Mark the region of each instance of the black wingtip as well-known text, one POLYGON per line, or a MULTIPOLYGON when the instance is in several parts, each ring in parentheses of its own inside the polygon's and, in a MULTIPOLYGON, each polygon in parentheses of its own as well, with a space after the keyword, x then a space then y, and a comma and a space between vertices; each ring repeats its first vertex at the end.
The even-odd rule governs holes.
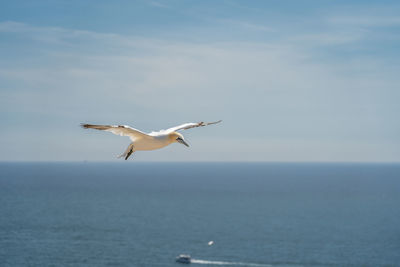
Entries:
POLYGON ((216 121, 208 124, 217 124, 223 121, 221 120, 216 121))

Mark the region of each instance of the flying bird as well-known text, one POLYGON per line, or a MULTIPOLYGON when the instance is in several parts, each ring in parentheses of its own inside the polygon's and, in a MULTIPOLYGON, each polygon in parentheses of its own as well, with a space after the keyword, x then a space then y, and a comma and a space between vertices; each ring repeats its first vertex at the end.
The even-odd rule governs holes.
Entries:
POLYGON ((126 125, 101 125, 85 124, 81 124, 82 127, 88 129, 88 128, 93 129, 107 131, 117 135, 123 136, 127 136, 131 139, 132 143, 128 147, 123 154, 117 158, 125 157, 125 161, 136 151, 142 151, 159 149, 164 147, 170 144, 177 142, 189 147, 181 133, 177 132, 178 131, 220 123, 221 121, 220 119, 219 121, 206 123, 205 122, 193 123, 187 123, 164 130, 156 131, 149 133, 145 133, 141 131, 126 125))

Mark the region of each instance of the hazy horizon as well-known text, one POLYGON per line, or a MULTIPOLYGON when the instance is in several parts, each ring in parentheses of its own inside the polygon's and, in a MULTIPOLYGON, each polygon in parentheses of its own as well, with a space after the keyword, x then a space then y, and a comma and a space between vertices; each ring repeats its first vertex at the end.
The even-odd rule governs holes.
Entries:
MULTIPOLYGON (((172 161, 164 160, 153 161, 149 160, 147 161, 141 160, 134 160, 134 162, 147 164, 152 164, 163 163, 167 164, 171 163, 176 164, 194 163, 205 164, 244 164, 282 164, 282 165, 286 164, 290 165, 291 164, 308 165, 312 164, 319 165, 319 164, 324 165, 375 165, 396 165, 400 164, 400 162, 395 161, 391 162, 387 161, 369 161, 371 162, 363 161, 243 161, 220 161, 216 160, 210 161, 189 161, 191 160, 182 161, 170 160, 172 161)), ((0 161, 0 164, 7 163, 46 163, 88 163, 88 164, 95 163, 102 163, 106 164, 110 163, 114 164, 128 164, 124 161, 106 160, 82 160, 78 161, 70 160, 43 160, 39 161, 31 160, 27 161, 21 160, 17 160, 9 161, 3 160, 5 161, 0 161)))

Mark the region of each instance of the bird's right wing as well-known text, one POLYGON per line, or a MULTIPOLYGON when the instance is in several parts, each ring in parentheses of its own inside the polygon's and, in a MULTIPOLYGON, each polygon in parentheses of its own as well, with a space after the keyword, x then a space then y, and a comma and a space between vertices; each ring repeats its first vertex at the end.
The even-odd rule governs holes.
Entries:
POLYGON ((85 124, 81 124, 82 127, 88 129, 88 128, 92 129, 101 130, 113 133, 114 134, 122 136, 128 136, 133 141, 140 138, 145 138, 150 136, 147 134, 136 129, 130 127, 126 125, 99 125, 85 124))
POLYGON ((174 127, 170 128, 164 131, 168 132, 172 132, 180 130, 185 130, 193 128, 206 126, 219 123, 223 120, 219 120, 219 121, 204 123, 206 122, 192 123, 187 123, 174 127))
POLYGON ((151 132, 150 135, 152 136, 156 136, 161 134, 170 133, 180 130, 185 130, 193 128, 206 126, 219 123, 223 120, 219 120, 219 121, 204 123, 206 122, 191 123, 187 123, 177 126, 164 130, 163 130, 156 132, 151 132))

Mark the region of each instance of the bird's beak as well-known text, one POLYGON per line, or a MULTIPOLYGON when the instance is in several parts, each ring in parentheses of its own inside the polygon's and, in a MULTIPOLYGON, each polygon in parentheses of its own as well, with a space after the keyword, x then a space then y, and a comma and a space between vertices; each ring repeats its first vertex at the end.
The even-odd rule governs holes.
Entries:
POLYGON ((183 139, 179 137, 179 138, 176 139, 178 142, 188 147, 190 146, 183 140, 183 139))

